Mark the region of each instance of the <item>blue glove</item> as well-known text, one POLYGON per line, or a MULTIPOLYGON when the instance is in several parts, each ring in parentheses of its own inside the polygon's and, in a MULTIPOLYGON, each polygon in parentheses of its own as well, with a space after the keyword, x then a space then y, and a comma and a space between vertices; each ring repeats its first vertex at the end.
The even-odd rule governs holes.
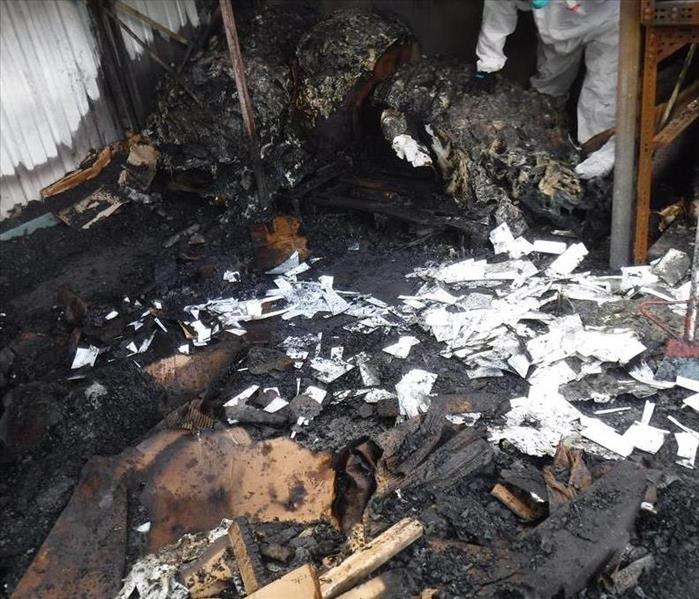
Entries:
POLYGON ((496 82, 495 74, 487 72, 477 71, 466 84, 465 91, 468 93, 476 95, 480 94, 481 92, 485 92, 489 94, 494 94, 496 82))
POLYGON ((545 7, 549 4, 549 0, 531 0, 531 5, 532 9, 540 9, 545 7))

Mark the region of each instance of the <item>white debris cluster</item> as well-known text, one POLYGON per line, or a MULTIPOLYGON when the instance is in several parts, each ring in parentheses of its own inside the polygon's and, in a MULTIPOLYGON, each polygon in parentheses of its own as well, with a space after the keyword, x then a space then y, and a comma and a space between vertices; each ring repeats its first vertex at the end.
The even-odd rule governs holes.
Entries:
MULTIPOLYGON (((573 273, 588 253, 583 244, 538 240, 532 243, 523 237, 515 238, 504 223, 491 232, 490 239, 497 254, 507 254, 508 259, 496 263, 473 259, 418 269, 408 276, 421 278, 425 282, 415 295, 399 297, 422 326, 444 345, 443 356, 464 361, 470 378, 497 377, 506 372, 515 373, 530 384, 528 396, 513 399, 503 425, 490 427, 490 439, 494 442, 506 440, 524 453, 537 456, 553 455, 562 438, 606 457, 627 456, 635 449, 656 454, 671 431, 650 425, 654 404, 647 402, 642 419, 632 425, 622 434, 599 419, 587 417, 570 403, 562 392, 569 385, 580 385, 576 399, 608 402, 621 393, 631 392, 638 397, 647 397, 680 383, 657 380, 648 364, 642 363, 629 370, 629 379, 613 377, 611 388, 599 389, 583 380, 592 375, 603 376, 608 369, 626 365, 646 350, 635 331, 627 328, 585 325, 578 314, 557 316, 543 310, 546 305, 564 298, 601 304, 623 301, 640 294, 651 295, 672 301, 687 299, 689 291, 688 284, 676 286, 688 273, 689 259, 673 251, 649 266, 624 268, 620 276, 594 276, 589 273, 573 273), (526 256, 536 252, 557 255, 542 273, 526 256), (588 390, 588 396, 580 396, 580 388, 588 390)), ((693 468, 692 431, 677 422, 682 431, 676 434, 680 464, 693 468)), ((413 414, 424 409, 424 402, 417 392, 410 402, 401 401, 402 413, 413 414)))

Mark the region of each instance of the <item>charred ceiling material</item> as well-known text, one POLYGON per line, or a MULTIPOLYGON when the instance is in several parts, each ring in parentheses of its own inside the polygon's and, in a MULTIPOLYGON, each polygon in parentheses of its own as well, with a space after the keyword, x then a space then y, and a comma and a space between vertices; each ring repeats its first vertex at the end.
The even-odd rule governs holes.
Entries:
POLYGON ((550 99, 532 90, 525 90, 516 84, 502 80, 493 94, 468 94, 463 91, 472 72, 468 66, 439 58, 425 58, 402 66, 395 76, 378 87, 372 101, 382 110, 382 128, 385 136, 399 156, 411 159, 406 147, 411 140, 424 155, 430 150, 448 191, 469 215, 486 225, 506 223, 519 235, 527 226, 523 216, 524 207, 563 226, 570 225, 573 210, 590 208, 583 186, 571 167, 577 159, 575 148, 569 143, 560 116, 560 111, 550 99))

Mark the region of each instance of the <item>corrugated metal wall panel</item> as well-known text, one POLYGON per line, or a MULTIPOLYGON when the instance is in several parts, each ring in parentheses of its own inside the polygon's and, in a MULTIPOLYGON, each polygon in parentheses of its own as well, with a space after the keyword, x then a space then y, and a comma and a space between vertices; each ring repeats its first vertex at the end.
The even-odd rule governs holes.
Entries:
MULTIPOLYGON (((0 218, 4 218, 13 206, 38 199, 40 189, 73 170, 92 148, 99 148, 123 136, 105 92, 96 42, 91 31, 89 16, 83 0, 0 0, 0 149, 0 218)), ((183 30, 188 38, 200 22, 195 0, 124 0, 132 7, 175 31, 183 30)), ((141 96, 148 101, 163 70, 128 35, 124 34, 125 45, 131 59, 141 96)), ((167 62, 182 54, 183 45, 165 39, 136 18, 119 13, 120 18, 167 62)))
MULTIPOLYGON (((200 22, 195 0, 122 0, 123 2, 173 31, 177 32, 189 24, 193 27, 197 27, 200 22)), ((126 14, 119 13, 119 17, 138 37, 149 45, 153 44, 155 35, 161 35, 155 32, 147 25, 136 18, 126 14)), ((144 52, 143 48, 134 40, 127 35, 124 35, 125 46, 131 59, 135 60, 144 52)))
POLYGON ((39 190, 74 168, 92 147, 98 148, 119 137, 99 76, 99 62, 85 6, 76 0, 3 0, 0 4, 0 155, 0 216, 4 217, 13 206, 37 199, 39 190))

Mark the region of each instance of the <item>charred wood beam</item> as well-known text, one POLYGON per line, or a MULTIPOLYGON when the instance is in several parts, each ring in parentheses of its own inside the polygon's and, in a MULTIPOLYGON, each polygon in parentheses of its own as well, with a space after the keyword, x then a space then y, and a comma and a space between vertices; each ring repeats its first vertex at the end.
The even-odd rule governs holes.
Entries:
POLYGON ((406 204, 401 204, 360 199, 328 192, 314 196, 310 201, 319 206, 338 208, 344 208, 383 215, 407 222, 442 229, 452 229, 469 235, 478 234, 483 226, 462 217, 453 217, 436 215, 432 211, 413 207, 406 204))
POLYGON ((249 141, 251 160, 256 181, 258 201, 262 212, 268 211, 270 207, 270 200, 267 182, 261 160, 259 141, 256 129, 252 105, 248 89, 244 66, 233 9, 230 0, 220 0, 220 9, 228 46, 237 90, 240 104, 244 128, 249 141))
POLYGON ((619 463, 607 474, 574 500, 562 506, 524 537, 519 554, 503 553, 487 574, 491 582, 485 584, 479 596, 484 597, 503 596, 508 592, 515 596, 560 597, 573 597, 586 586, 591 578, 601 571, 605 564, 626 547, 630 537, 630 531, 639 511, 647 484, 645 468, 628 461, 619 463))

